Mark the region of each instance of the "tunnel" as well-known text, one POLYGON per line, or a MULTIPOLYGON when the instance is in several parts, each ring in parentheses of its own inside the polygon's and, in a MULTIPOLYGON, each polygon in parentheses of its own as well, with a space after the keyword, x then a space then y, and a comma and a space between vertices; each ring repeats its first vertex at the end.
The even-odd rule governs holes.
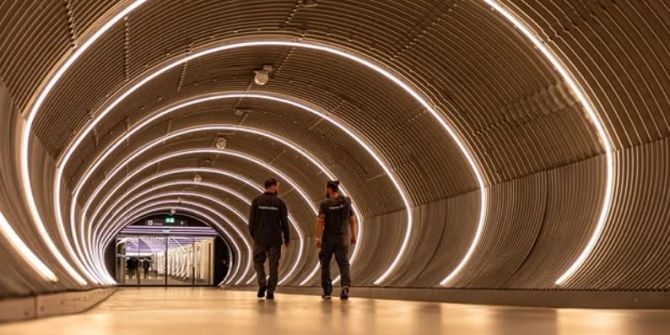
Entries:
MULTIPOLYGON (((152 321, 175 331, 213 332, 213 324, 243 333, 260 333, 262 328, 306 333, 324 329, 334 332, 433 333, 454 329, 479 333, 664 334, 670 330, 670 173, 670 2, 663 0, 0 0, 0 254, 4 267, 0 273, 0 334, 65 333, 75 319, 86 334, 117 330, 139 315, 137 335, 156 330, 152 321), (351 301, 321 302, 320 240, 314 224, 323 215, 325 184, 336 179, 358 225, 346 255, 351 267, 351 301), (267 179, 274 178, 287 209, 288 244, 281 248, 276 302, 256 303, 255 241, 250 232, 250 216, 267 179), (140 313, 126 315, 129 303, 140 313), (86 315, 111 321, 94 323, 86 315)), ((333 282, 339 290, 339 269, 333 262, 333 282)))

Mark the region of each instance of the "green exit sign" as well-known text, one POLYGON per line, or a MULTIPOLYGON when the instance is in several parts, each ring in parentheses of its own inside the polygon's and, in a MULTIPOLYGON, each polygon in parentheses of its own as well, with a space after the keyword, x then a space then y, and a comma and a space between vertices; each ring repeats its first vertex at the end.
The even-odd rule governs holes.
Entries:
POLYGON ((175 221, 174 217, 166 217, 165 219, 165 223, 167 224, 171 224, 175 223, 175 221))

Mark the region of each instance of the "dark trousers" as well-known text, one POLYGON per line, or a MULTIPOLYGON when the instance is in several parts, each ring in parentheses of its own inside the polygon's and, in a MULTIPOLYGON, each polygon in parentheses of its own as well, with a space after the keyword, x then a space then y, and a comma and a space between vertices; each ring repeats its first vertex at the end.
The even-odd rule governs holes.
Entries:
POLYGON ((350 271, 350 265, 348 259, 348 254, 349 244, 346 236, 325 236, 322 240, 322 247, 319 256, 321 264, 321 280, 324 293, 329 295, 332 294, 332 285, 330 269, 331 262, 333 255, 334 255, 340 271, 341 281, 342 286, 351 286, 350 271))
POLYGON ((278 267, 281 254, 281 245, 269 246, 255 245, 253 252, 254 267, 256 272, 259 287, 267 287, 268 291, 274 291, 278 281, 278 267), (265 263, 266 259, 269 259, 269 279, 266 278, 265 269, 265 263))

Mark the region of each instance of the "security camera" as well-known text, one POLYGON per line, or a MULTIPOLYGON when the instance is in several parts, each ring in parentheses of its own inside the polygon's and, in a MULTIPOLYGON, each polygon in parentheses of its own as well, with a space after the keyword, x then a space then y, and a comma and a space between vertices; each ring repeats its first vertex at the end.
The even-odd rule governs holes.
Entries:
POLYGON ((274 68, 270 65, 264 65, 262 69, 260 70, 255 71, 254 82, 256 85, 260 85, 261 86, 266 85, 270 78, 270 74, 273 69, 274 68))
POLYGON ((200 183, 202 181, 202 177, 198 174, 196 174, 193 179, 195 183, 200 183))
POLYGON ((217 149, 221 149, 221 150, 225 149, 227 143, 225 138, 224 137, 220 137, 216 139, 216 141, 215 145, 217 149))

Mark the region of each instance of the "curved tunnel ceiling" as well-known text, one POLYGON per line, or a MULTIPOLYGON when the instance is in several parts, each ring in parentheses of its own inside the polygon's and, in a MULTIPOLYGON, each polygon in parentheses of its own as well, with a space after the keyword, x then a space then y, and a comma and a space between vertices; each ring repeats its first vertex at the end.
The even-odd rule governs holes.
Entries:
MULTIPOLYGON (((648 94, 668 80, 648 72, 652 62, 665 72, 668 53, 647 43, 628 38, 635 50, 649 49, 647 59, 638 51, 614 62, 617 71, 599 65, 599 59, 612 59, 614 51, 595 42, 610 35, 589 28, 602 25, 629 37, 637 30, 619 23, 613 14, 625 7, 637 13, 656 11, 650 20, 667 17, 668 8, 627 1, 599 6, 553 0, 542 6, 520 0, 502 4, 495 0, 404 2, 319 1, 317 7, 303 7, 301 1, 255 1, 235 3, 160 1, 78 2, 66 13, 73 25, 61 30, 21 30, 22 25, 35 25, 41 17, 59 17, 58 5, 49 4, 0 38, 1 46, 17 46, 13 40, 34 41, 39 31, 47 41, 39 54, 26 55, 20 46, 14 56, 0 58, 1 75, 16 111, 24 111, 25 123, 19 122, 18 174, 27 202, 1 229, 17 250, 26 250, 29 236, 40 236, 47 249, 22 255, 44 278, 64 285, 108 282, 95 254, 101 240, 86 213, 90 203, 105 205, 101 213, 114 208, 98 198, 94 187, 111 177, 113 186, 128 175, 131 185, 168 170, 207 167, 240 173, 258 185, 269 174, 266 168, 219 156, 229 148, 277 167, 292 184, 285 194, 305 250, 291 254, 288 284, 313 284, 315 251, 311 243, 313 207, 320 199, 324 180, 333 176, 341 179, 354 200, 364 223, 353 276, 362 285, 510 288, 666 288, 670 280, 670 267, 652 272, 648 267, 668 252, 657 235, 667 210, 637 226, 634 213, 663 208, 663 197, 646 206, 639 203, 666 184, 653 185, 644 197, 639 191, 653 179, 667 154, 663 140, 670 132, 663 106, 669 103, 663 94, 648 94), (160 162, 136 177, 129 173, 137 166, 171 152, 210 147, 180 162, 160 162), (238 130, 256 128, 295 144, 324 165, 315 169, 308 156, 289 153, 287 147, 238 130), (205 127, 218 124, 238 125, 238 129, 204 131, 167 140, 164 136, 193 127, 205 127), (157 146, 142 153, 141 162, 129 164, 110 175, 115 164, 153 140, 157 146), (143 123, 152 114, 195 99, 233 93, 230 99, 200 101, 143 123), (269 83, 261 88, 253 83, 253 71, 267 64, 274 66, 269 83), (219 137, 226 138, 226 150, 217 153, 212 144, 219 137), (569 16, 573 30, 548 17, 569 16), (641 77, 649 78, 644 87, 629 87, 641 77), (96 160, 112 145, 114 149, 105 160, 96 160), (602 14, 610 21, 588 19, 602 14), (319 114, 286 101, 304 104, 319 114), (657 256, 644 256, 651 247, 657 256), (623 69, 624 62, 639 65, 623 69), (597 273, 610 273, 611 281, 597 273)), ((31 5, 16 4, 3 9, 14 14, 26 11, 31 5)), ((251 198, 256 191, 238 185, 251 198)))

